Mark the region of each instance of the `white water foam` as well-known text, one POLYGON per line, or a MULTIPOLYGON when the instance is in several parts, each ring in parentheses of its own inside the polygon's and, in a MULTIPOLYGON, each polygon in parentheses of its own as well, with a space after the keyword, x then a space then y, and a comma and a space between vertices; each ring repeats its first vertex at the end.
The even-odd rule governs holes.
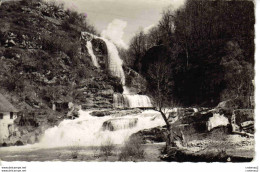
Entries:
POLYGON ((47 147, 57 147, 78 145, 81 146, 98 146, 102 145, 105 141, 109 139, 115 144, 123 144, 132 134, 142 130, 165 125, 165 124, 160 114, 150 110, 151 111, 145 111, 140 114, 136 114, 118 117, 112 116, 98 117, 94 117, 89 114, 92 112, 80 111, 80 118, 73 120, 65 120, 61 122, 59 126, 56 126, 45 131, 45 133, 38 144, 35 144, 35 146, 44 148, 47 147), (103 123, 110 120, 117 121, 112 124, 116 130, 115 131, 111 131, 103 127, 103 123), (137 119, 136 125, 129 126, 127 122, 132 123, 133 119, 137 119))
POLYGON ((97 59, 93 51, 92 43, 89 41, 87 41, 86 46, 87 49, 91 57, 91 58, 93 65, 97 67, 98 69, 100 67, 98 63, 97 59))
POLYGON ((153 107, 153 106, 149 97, 145 95, 141 95, 133 94, 135 95, 127 94, 129 95, 123 94, 114 94, 113 97, 113 102, 114 102, 113 106, 119 108, 133 108, 140 107, 138 108, 144 107, 149 108, 153 107))
POLYGON ((122 85, 125 85, 125 75, 122 67, 123 63, 122 59, 119 56, 119 55, 118 51, 116 47, 113 43, 106 39, 105 38, 99 37, 101 39, 106 43, 108 51, 108 67, 111 74, 112 75, 117 77, 121 79, 122 85))
MULTIPOLYGON (((117 108, 130 108, 143 107, 148 108, 153 106, 149 97, 145 95, 139 95, 131 92, 129 88, 125 86, 125 76, 122 65, 123 65, 123 62, 119 55, 117 48, 112 42, 104 38, 96 36, 86 32, 82 32, 83 37, 90 37, 103 40, 105 43, 107 47, 108 53, 108 68, 112 76, 119 77, 123 86, 123 94, 116 94, 113 96, 114 100, 114 107, 117 108)), ((91 56, 94 65, 98 67, 99 66, 95 56, 93 52, 92 45, 90 41, 89 42, 90 38, 84 38, 87 39, 87 45, 88 51, 91 56)))

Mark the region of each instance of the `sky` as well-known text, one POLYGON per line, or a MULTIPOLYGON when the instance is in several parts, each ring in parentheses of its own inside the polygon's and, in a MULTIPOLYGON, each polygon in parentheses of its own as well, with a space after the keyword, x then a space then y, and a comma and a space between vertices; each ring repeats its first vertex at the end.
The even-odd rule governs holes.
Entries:
POLYGON ((127 48, 130 40, 134 35, 134 34, 143 29, 147 30, 153 26, 155 26, 158 22, 164 9, 170 6, 175 9, 181 7, 185 4, 185 0, 55 0, 58 1, 65 2, 66 6, 67 7, 85 14, 89 22, 94 25, 96 29, 100 32, 102 36, 107 38, 113 41, 117 45, 122 47, 127 48))

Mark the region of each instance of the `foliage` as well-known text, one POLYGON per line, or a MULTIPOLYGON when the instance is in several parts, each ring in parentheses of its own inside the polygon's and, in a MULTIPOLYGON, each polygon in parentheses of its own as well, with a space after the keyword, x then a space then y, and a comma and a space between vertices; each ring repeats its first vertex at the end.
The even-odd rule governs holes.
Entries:
POLYGON ((163 60, 152 64, 152 65, 149 66, 148 73, 149 75, 148 80, 154 87, 149 89, 153 92, 152 93, 156 100, 157 106, 157 107, 161 109, 161 108, 166 107, 170 100, 169 94, 170 96, 173 89, 173 83, 171 79, 171 72, 172 74, 171 67, 171 63, 166 61, 167 60, 163 60))
MULTIPOLYGON (((43 51, 44 50, 49 51, 52 53, 58 52, 61 51, 65 53, 73 59, 74 59, 75 56, 77 56, 80 43, 76 42, 72 42, 66 39, 59 36, 51 35, 45 34, 47 35, 43 35, 41 41, 43 51)), ((75 63, 75 60, 74 61, 75 63)))
POLYGON ((100 152, 102 152, 102 154, 106 157, 111 156, 114 149, 115 149, 115 145, 114 144, 110 138, 109 138, 105 140, 104 143, 101 144, 100 148, 100 152))
POLYGON ((221 97, 221 99, 225 100, 230 99, 234 99, 248 96, 248 95, 252 94, 253 90, 252 82, 254 75, 252 64, 251 64, 243 59, 244 57, 242 53, 242 51, 237 42, 231 41, 227 43, 226 48, 226 52, 227 52, 226 56, 222 57, 221 61, 221 65, 222 65, 225 72, 224 76, 224 80, 226 87, 222 92, 221 97))
POLYGON ((40 0, 22 0, 21 3, 22 5, 31 6, 37 3, 38 2, 43 2, 40 0))
POLYGON ((70 156, 72 159, 77 159, 79 155, 80 150, 80 146, 76 144, 70 147, 70 153, 71 151, 70 156))
POLYGON ((176 141, 178 140, 183 141, 182 137, 177 135, 175 131, 172 130, 172 127, 170 123, 169 116, 167 118, 167 108, 172 107, 174 107, 173 100, 170 95, 172 94, 173 87, 173 83, 171 77, 171 72, 172 74, 171 67, 172 67, 170 62, 164 59, 163 60, 156 62, 149 67, 148 70, 149 80, 153 87, 149 89, 151 90, 154 100, 156 104, 156 109, 161 115, 166 124, 167 131, 166 134, 167 135, 166 140, 166 151, 169 147, 174 146, 176 146, 176 141))
POLYGON ((144 150, 142 146, 142 141, 141 137, 135 136, 137 137, 131 137, 131 139, 125 142, 123 148, 122 146, 121 151, 119 155, 119 160, 122 161, 122 160, 127 161, 132 161, 136 159, 140 159, 144 158, 144 150))

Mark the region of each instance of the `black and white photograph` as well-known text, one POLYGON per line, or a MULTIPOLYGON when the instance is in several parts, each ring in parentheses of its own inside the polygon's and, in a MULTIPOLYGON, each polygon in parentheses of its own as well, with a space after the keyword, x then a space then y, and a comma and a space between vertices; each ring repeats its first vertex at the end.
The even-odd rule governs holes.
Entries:
POLYGON ((10 172, 11 165, 22 172, 25 167, 15 166, 15 162, 24 162, 28 164, 36 162, 59 162, 63 163, 80 162, 138 163, 151 162, 177 163, 210 164, 218 163, 225 164, 254 163, 254 165, 245 165, 240 171, 259 171, 255 165, 256 149, 255 109, 256 105, 255 87, 256 31, 256 1, 250 0, 78 0, 0 0, 0 165, 5 172, 10 172), (5 167, 5 163, 9 163, 9 167, 5 167))

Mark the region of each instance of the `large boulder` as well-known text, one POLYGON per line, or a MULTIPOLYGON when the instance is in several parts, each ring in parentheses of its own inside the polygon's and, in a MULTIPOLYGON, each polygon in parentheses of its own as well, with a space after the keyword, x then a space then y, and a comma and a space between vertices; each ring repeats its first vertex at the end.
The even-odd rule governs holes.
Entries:
POLYGON ((13 145, 17 146, 21 146, 25 144, 21 141, 19 140, 13 145))
POLYGON ((214 113, 212 117, 210 117, 207 123, 208 132, 209 130, 210 132, 213 128, 221 126, 226 126, 230 124, 228 118, 223 115, 224 114, 220 115, 219 113, 214 113))
POLYGON ((35 135, 31 135, 27 141, 27 144, 34 144, 36 141, 36 136, 35 135))

